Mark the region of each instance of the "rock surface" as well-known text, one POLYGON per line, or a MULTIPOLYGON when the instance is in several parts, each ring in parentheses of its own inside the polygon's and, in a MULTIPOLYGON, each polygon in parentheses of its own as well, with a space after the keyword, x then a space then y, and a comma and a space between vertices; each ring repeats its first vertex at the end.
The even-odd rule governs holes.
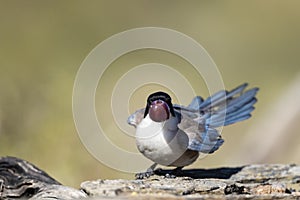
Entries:
POLYGON ((252 165, 234 168, 202 169, 183 170, 177 177, 170 175, 173 172, 169 170, 156 170, 154 175, 147 179, 139 180, 96 180, 83 182, 79 190, 62 185, 47 174, 30 163, 18 158, 10 157, 2 157, 0 160, 0 199, 81 199, 85 198, 96 199, 169 199, 173 200, 182 199, 278 199, 300 199, 300 166, 296 165, 252 165))
MULTIPOLYGON (((156 175, 144 180, 103 180, 87 181, 82 183, 81 187, 89 196, 98 197, 108 197, 146 199, 200 199, 204 198, 215 199, 281 199, 290 198, 300 199, 299 187, 300 185, 300 166, 294 165, 250 165, 245 167, 235 168, 223 168, 207 170, 183 170, 181 177, 171 178, 166 178, 166 176, 160 176, 156 175)), ((171 172, 167 170, 158 170, 155 174, 167 175, 171 172)))

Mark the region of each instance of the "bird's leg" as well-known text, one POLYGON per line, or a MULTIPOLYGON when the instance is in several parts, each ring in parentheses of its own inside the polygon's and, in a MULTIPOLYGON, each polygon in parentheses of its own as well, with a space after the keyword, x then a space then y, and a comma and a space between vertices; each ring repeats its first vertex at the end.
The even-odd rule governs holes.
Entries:
POLYGON ((146 171, 147 172, 143 172, 135 174, 136 179, 141 179, 148 178, 154 174, 154 170, 157 165, 157 163, 155 163, 149 167, 146 171))
POLYGON ((165 177, 168 178, 175 178, 180 175, 181 175, 182 171, 182 168, 184 167, 178 167, 174 169, 173 169, 169 175, 169 173, 165 174, 165 177))
POLYGON ((178 175, 182 174, 183 171, 182 170, 183 167, 178 167, 174 169, 173 172, 174 175, 178 175))

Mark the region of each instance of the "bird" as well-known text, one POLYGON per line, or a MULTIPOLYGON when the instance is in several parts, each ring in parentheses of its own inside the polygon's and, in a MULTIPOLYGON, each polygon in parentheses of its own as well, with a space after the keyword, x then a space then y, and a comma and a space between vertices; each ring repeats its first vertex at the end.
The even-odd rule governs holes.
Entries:
POLYGON ((155 169, 158 164, 164 166, 170 166, 177 167, 173 170, 175 175, 184 167, 194 163, 198 158, 200 153, 205 154, 211 154, 217 150, 224 142, 218 129, 221 127, 245 120, 251 117, 251 112, 255 109, 254 105, 257 101, 256 95, 259 89, 256 87, 246 90, 248 83, 244 83, 229 91, 222 90, 205 99, 199 96, 194 97, 188 106, 173 104, 170 96, 166 92, 160 91, 155 92, 149 95, 146 102, 146 107, 139 109, 128 117, 127 123, 135 128, 135 134, 137 149, 147 158, 154 162, 145 172, 138 173, 135 175, 137 179, 147 178, 154 174, 155 169))

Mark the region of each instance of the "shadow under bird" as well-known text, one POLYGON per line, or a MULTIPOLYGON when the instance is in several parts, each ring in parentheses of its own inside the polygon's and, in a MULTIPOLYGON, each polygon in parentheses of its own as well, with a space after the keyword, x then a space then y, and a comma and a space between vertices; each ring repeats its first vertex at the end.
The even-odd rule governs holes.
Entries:
POLYGON ((216 151, 224 142, 217 128, 245 120, 251 117, 251 113, 254 109, 253 105, 257 102, 256 95, 258 88, 253 88, 245 91, 248 84, 245 83, 230 91, 223 90, 216 93, 204 101, 200 96, 196 96, 188 106, 172 104, 171 98, 167 93, 161 92, 156 92, 150 95, 147 100, 146 108, 139 109, 128 118, 128 123, 136 128, 136 144, 139 151, 146 157, 155 163, 145 172, 136 174, 136 178, 140 179, 151 176, 154 172, 155 167, 159 164, 165 166, 172 166, 177 167, 174 171, 174 175, 178 172, 185 166, 189 165, 196 161, 200 153, 210 154, 216 151))

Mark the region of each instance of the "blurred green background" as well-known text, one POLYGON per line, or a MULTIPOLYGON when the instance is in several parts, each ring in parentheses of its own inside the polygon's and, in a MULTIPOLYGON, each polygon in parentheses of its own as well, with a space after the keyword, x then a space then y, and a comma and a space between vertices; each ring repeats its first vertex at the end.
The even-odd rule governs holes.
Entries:
MULTIPOLYGON (((0 122, 0 155, 16 156, 32 162, 62 183, 76 187, 84 180, 103 178, 133 178, 133 174, 122 173, 109 168, 99 162, 88 153, 80 141, 75 128, 72 113, 72 92, 75 76, 81 64, 90 51, 99 43, 112 35, 132 28, 149 26, 170 28, 181 32, 195 39, 208 51, 220 70, 226 88, 230 89, 244 82, 249 82, 251 86, 257 86, 261 89, 258 95, 259 101, 251 119, 224 129, 222 135, 225 140, 224 145, 213 155, 200 160, 190 167, 210 167, 242 165, 252 163, 300 163, 299 130, 300 100, 300 1, 295 0, 243 1, 136 1, 55 1, 37 0, 19 1, 15 0, 7 1, 2 0, 0 4, 0 122)), ((187 63, 175 56, 165 52, 146 50, 131 53, 117 60, 107 72, 108 83, 103 86, 112 86, 125 69, 140 64, 151 62, 164 63, 177 68, 187 63)), ((192 73, 185 78, 190 79, 198 94, 207 97, 206 87, 194 78, 192 73)), ((131 112, 144 104, 144 95, 139 100, 139 105, 131 105, 131 112)), ((98 104, 103 102, 98 91, 96 99, 98 104)), ((98 116, 103 115, 104 111, 98 106, 98 116)), ((107 96, 111 93, 111 87, 106 87, 107 96)), ((128 141, 119 140, 120 145, 126 145, 128 141)), ((158 89, 149 85, 144 90, 158 89)), ((107 122, 106 127, 114 126, 107 122)))

